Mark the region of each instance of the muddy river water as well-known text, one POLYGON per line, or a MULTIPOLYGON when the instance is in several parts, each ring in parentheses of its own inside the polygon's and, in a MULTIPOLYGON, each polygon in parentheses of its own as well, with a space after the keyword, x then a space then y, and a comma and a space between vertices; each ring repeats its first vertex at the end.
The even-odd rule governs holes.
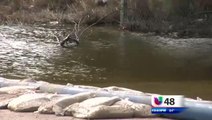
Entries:
POLYGON ((0 77, 21 79, 28 78, 32 78, 38 80, 43 80, 51 82, 64 84, 69 83, 91 85, 100 86, 100 87, 113 85, 131 88, 147 92, 166 94, 182 94, 188 97, 200 97, 200 98, 212 100, 212 38, 207 38, 172 39, 157 36, 145 35, 120 31, 113 28, 103 27, 99 27, 93 28, 86 33, 84 35, 80 42, 80 46, 72 49, 61 48, 55 38, 53 34, 70 31, 70 26, 50 27, 52 26, 36 26, 14 25, 2 26, 0 28, 0 77))

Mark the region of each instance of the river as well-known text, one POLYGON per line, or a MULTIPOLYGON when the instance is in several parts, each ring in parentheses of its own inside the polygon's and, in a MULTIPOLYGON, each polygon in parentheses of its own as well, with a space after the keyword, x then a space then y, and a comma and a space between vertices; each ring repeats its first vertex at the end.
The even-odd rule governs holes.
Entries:
POLYGON ((64 84, 68 83, 90 85, 101 86, 120 86, 139 90, 145 92, 165 94, 182 94, 188 97, 196 98, 197 96, 204 99, 212 100, 212 38, 206 38, 173 39, 155 36, 120 31, 111 27, 95 27, 86 32, 80 41, 80 45, 78 47, 70 49, 60 47, 53 34, 70 31, 70 26, 44 26, 8 25, 0 25, 0 76, 7 78, 24 79, 29 78, 51 82, 64 84))

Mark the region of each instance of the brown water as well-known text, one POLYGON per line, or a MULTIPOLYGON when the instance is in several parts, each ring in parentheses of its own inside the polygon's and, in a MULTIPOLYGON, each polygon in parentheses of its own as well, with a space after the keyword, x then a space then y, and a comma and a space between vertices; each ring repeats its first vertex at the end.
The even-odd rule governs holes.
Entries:
POLYGON ((38 80, 43 80, 55 83, 60 83, 64 84, 69 83, 90 85, 103 86, 109 86, 113 85, 131 88, 147 92, 166 94, 182 94, 194 98, 198 96, 204 99, 212 99, 212 39, 203 38, 177 39, 173 39, 147 35, 125 32, 121 32, 113 28, 100 27, 94 28, 90 31, 86 33, 81 42, 80 46, 76 48, 70 49, 61 48, 51 33, 58 33, 65 30, 67 32, 70 26, 60 27, 18 26, 0 26, 0 77, 21 79, 26 78, 32 78, 38 80))

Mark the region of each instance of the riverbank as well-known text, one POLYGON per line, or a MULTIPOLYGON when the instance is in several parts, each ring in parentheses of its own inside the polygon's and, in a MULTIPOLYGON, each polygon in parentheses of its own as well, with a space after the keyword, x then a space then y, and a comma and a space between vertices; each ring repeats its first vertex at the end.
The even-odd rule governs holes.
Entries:
MULTIPOLYGON (((9 2, 5 0, 2 0, 0 7, 0 20, 2 24, 48 24, 52 25, 65 24, 73 24, 73 20, 78 22, 82 19, 81 24, 85 26, 88 25, 94 24, 98 25, 103 24, 110 25, 112 24, 119 27, 120 15, 120 5, 119 1, 108 1, 104 4, 94 1, 96 0, 85 1, 81 0, 77 1, 73 0, 65 0, 61 1, 57 0, 52 0, 50 3, 48 0, 22 1, 13 0, 9 2)), ((212 24, 210 16, 210 12, 199 10, 200 11, 195 10, 191 11, 191 10, 185 7, 190 4, 194 7, 198 7, 200 3, 195 3, 179 2, 175 3, 174 0, 170 3, 166 3, 165 0, 161 2, 157 1, 156 2, 143 0, 138 0, 140 1, 128 2, 128 11, 127 19, 121 29, 137 32, 147 33, 151 33, 162 36, 176 38, 189 38, 193 37, 200 38, 202 37, 207 38, 212 38, 212 24), (164 9, 168 9, 165 11, 172 11, 170 12, 165 12, 164 9), (139 7, 140 3, 142 5, 139 7), (168 6, 170 8, 165 8, 168 6)))
POLYGON ((66 116, 71 116, 84 119, 89 118, 109 119, 114 118, 146 118, 146 119, 158 117, 166 118, 185 119, 202 119, 209 120, 211 117, 211 101, 207 101, 199 99, 198 100, 187 98, 182 99, 184 106, 187 110, 183 111, 179 114, 165 114, 162 116, 157 116, 151 113, 151 96, 157 94, 145 93, 131 89, 120 87, 113 86, 101 88, 92 86, 76 85, 71 84, 65 85, 52 84, 47 82, 41 81, 29 80, 9 80, 1 77, 0 84, 1 87, 0 92, 2 96, 1 107, 3 109, 8 109, 12 111, 21 112, 34 112, 42 114, 52 114, 66 116), (8 98, 6 97, 9 95, 18 95, 18 97, 8 98), (193 116, 189 115, 193 114, 193 116))
MULTIPOLYGON (((26 112, 24 113, 15 112, 7 110, 0 110, 0 116, 1 120, 86 120, 84 119, 75 118, 68 116, 61 116, 55 117, 55 115, 47 114, 39 114, 26 112)), ((125 119, 121 119, 124 120, 171 120, 173 119, 161 118, 129 118, 125 119)), ((106 120, 122 120, 120 119, 103 119, 106 120)), ((100 118, 99 120, 101 120, 100 118)))
MULTIPOLYGON (((0 116, 1 120, 12 120, 10 119, 19 120, 27 120, 25 119, 35 120, 39 119, 40 120, 67 120, 71 119, 78 120, 84 120, 83 117, 78 118, 78 117, 70 115, 66 116, 56 116, 53 114, 48 114, 47 111, 51 111, 50 102, 46 103, 37 103, 42 99, 37 99, 36 96, 40 94, 40 95, 46 95, 44 96, 51 95, 49 96, 51 100, 55 99, 55 100, 60 97, 63 97, 60 99, 58 99, 59 103, 56 102, 52 109, 55 110, 55 105, 64 104, 79 104, 80 99, 84 99, 85 98, 81 95, 87 95, 91 93, 84 93, 76 95, 60 94, 52 94, 45 92, 45 94, 41 94, 40 93, 39 89, 43 88, 42 87, 41 85, 37 90, 37 86, 35 90, 33 86, 29 86, 38 83, 36 84, 43 84, 50 85, 49 83, 41 81, 27 80, 22 81, 16 80, 7 81, 5 78, 5 80, 1 78, 0 91, 0 116), (9 109, 5 109, 10 107, 14 101, 16 101, 15 103, 20 104, 16 106, 18 108, 13 110, 9 109), (38 109, 36 112, 30 111, 39 104, 43 104, 38 109), (27 95, 28 97, 24 99, 18 99, 21 97, 27 95), (18 111, 21 109, 25 109, 25 111, 18 111), (34 98, 30 98, 30 93, 33 97, 34 98), (72 103, 74 99, 76 103, 72 103), (65 101, 69 99, 69 102, 65 101), (8 107, 2 107, 6 105, 8 107), (32 107, 31 105, 33 105, 33 108, 32 107)), ((146 116, 140 117, 139 116, 132 118, 134 117, 123 117, 126 113, 125 112, 120 114, 124 115, 119 117, 121 118, 120 119, 129 120, 173 120, 171 119, 163 118, 153 115, 146 116)), ((138 91, 131 90, 126 88, 114 87, 108 87, 108 90, 111 89, 111 92, 114 88, 114 91, 119 92, 130 92, 126 94, 132 94, 134 93, 139 94, 143 94, 142 92, 138 91)), ((75 85, 70 85, 72 84, 68 85, 74 87, 77 89, 83 89, 87 90, 92 89, 96 89, 96 87, 89 86, 75 85)), ((101 104, 104 106, 108 105, 112 103, 112 97, 111 100, 106 102, 106 99, 105 97, 101 97, 104 98, 104 102, 99 99, 100 101, 96 101, 95 105, 101 104)), ((115 120, 119 119, 120 118, 115 117, 113 119, 107 116, 103 117, 104 118, 108 120, 115 120)), ((146 113, 141 112, 147 108, 143 107, 142 106, 142 110, 136 114, 148 114, 146 113)), ((115 110, 114 113, 112 111, 105 114, 118 115, 115 110)), ((51 84, 55 87, 69 87, 67 86, 63 86, 61 85, 51 84)), ((98 113, 92 115, 96 116, 95 115, 99 116, 98 118, 102 118, 101 117, 99 117, 104 114, 98 113)), ((90 104, 94 104, 88 101, 86 105, 88 108, 90 104)), ((130 105, 132 105, 130 109, 134 109, 133 104, 130 105)), ((91 114, 86 112, 80 111, 86 114, 91 114)), ((96 109, 94 105, 92 109, 96 109)), ((91 100, 93 98, 87 98, 91 100)), ((51 87, 49 88, 53 90, 51 87)), ((80 109, 80 107, 78 108, 76 109, 80 109)))
POLYGON ((22 113, 14 112, 7 110, 0 110, 0 116, 1 120, 12 120, 10 119, 17 120, 73 120, 71 119, 76 120, 81 120, 83 119, 79 119, 70 117, 65 116, 67 117, 61 116, 63 117, 56 117, 53 115, 40 114, 32 113, 22 113))
POLYGON ((71 0, 54 0, 50 1, 46 0, 33 0, 23 1, 11 0, 9 3, 7 0, 4 0, 0 1, 0 19, 1 23, 7 24, 12 23, 35 24, 40 23, 38 24, 47 23, 51 23, 55 22, 59 24, 73 24, 73 21, 80 21, 80 19, 83 19, 80 24, 91 24, 95 22, 105 16, 108 16, 98 22, 98 24, 103 23, 110 23, 117 22, 119 21, 119 17, 118 2, 113 1, 109 2, 107 6, 103 7, 100 6, 95 2, 93 0, 89 1, 77 0, 79 1, 71 0))

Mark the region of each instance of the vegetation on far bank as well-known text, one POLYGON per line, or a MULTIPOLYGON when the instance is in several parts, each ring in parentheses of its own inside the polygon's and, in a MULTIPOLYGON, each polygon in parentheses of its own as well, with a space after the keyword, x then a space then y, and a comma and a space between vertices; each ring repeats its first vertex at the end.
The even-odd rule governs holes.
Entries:
MULTIPOLYGON (((127 0, 128 3, 127 8, 127 18, 125 24, 122 28, 132 31, 147 32, 151 32, 162 35, 169 35, 173 37, 182 37, 186 36, 191 37, 212 37, 212 29, 211 31, 212 24, 211 20, 212 12, 212 1, 208 0, 142 0, 127 0)), ((10 23, 27 23, 31 24, 40 23, 51 23, 68 24, 72 24, 73 20, 78 21, 83 18, 82 24, 92 24, 98 21, 98 24, 115 24, 119 27, 120 15, 120 0, 108 0, 104 3, 100 2, 103 0, 0 0, 0 21, 5 24, 10 23)))
POLYGON ((103 16, 107 16, 105 15, 110 14, 112 15, 108 15, 105 19, 100 22, 105 23, 114 23, 119 21, 119 14, 118 9, 119 3, 118 1, 114 1, 108 2, 107 6, 101 7, 103 6, 98 6, 94 0, 1 0, 0 3, 0 20, 4 23, 11 23, 9 22, 16 23, 31 23, 29 24, 38 23, 48 23, 53 21, 57 21, 64 24, 73 23, 73 19, 77 21, 83 17, 85 17, 85 19, 82 23, 90 24, 96 21, 102 17, 103 16))

